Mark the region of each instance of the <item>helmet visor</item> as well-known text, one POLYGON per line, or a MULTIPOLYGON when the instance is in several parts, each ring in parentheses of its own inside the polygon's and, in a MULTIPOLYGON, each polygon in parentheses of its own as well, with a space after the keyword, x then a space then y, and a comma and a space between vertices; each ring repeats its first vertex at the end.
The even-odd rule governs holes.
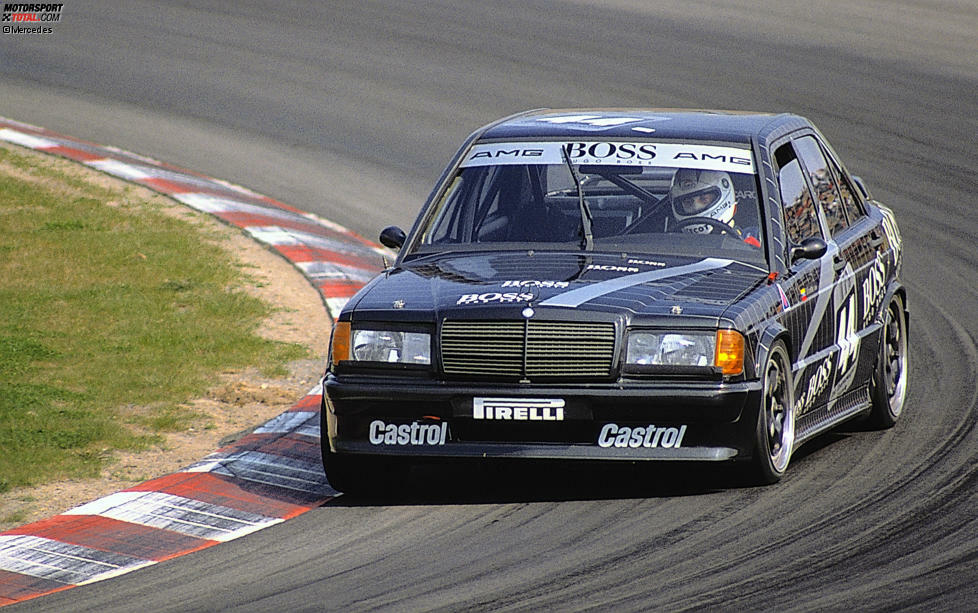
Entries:
POLYGON ((721 193, 719 187, 711 187, 706 189, 679 196, 676 202, 677 208, 683 215, 695 215, 701 213, 716 204, 720 197, 721 193))

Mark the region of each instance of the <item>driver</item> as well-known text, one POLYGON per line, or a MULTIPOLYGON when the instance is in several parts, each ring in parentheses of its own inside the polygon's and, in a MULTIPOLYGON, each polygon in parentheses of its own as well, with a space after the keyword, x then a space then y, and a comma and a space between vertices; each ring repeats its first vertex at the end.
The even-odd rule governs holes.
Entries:
POLYGON ((696 223, 685 221, 700 218, 708 218, 730 227, 731 231, 755 247, 760 247, 760 243, 756 237, 749 235, 745 237, 743 232, 734 225, 734 216, 738 207, 732 180, 726 172, 680 168, 674 175, 669 195, 672 206, 672 212, 676 222, 683 224, 682 231, 687 233, 704 234, 710 233, 718 228, 708 223, 696 223))

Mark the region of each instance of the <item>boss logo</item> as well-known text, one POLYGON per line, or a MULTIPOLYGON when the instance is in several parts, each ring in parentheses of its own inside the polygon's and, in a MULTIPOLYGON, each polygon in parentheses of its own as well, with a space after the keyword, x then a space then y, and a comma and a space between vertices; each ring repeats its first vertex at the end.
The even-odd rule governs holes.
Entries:
POLYGON ((463 294, 457 301, 456 305, 485 304, 499 304, 528 302, 536 298, 536 294, 524 292, 490 292, 479 294, 463 294))

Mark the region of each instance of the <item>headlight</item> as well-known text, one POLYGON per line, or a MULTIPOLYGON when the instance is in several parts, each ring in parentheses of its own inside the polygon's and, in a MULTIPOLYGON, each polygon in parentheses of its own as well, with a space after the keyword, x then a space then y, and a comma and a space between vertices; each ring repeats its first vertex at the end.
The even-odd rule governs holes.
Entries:
POLYGON ((425 333, 390 330, 357 329, 352 331, 351 346, 352 360, 361 361, 426 365, 430 364, 431 345, 430 334, 425 333))
POLYGON ((743 336, 733 330, 721 330, 714 332, 682 332, 632 331, 628 337, 626 353, 626 364, 637 365, 700 367, 719 367, 725 375, 740 374, 743 370, 744 346, 743 336))
POLYGON ((698 366, 712 366, 715 355, 715 334, 685 333, 633 332, 628 337, 626 363, 641 365, 698 366))

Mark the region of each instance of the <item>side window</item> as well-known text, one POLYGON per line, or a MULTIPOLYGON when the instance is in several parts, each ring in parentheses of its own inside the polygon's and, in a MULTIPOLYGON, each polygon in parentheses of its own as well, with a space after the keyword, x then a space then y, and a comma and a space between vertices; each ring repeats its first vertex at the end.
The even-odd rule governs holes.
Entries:
POLYGON ((797 152, 807 170, 818 201, 825 216, 830 234, 834 236, 845 230, 849 225, 844 205, 836 188, 835 174, 830 171, 827 161, 814 137, 810 136, 804 136, 794 142, 797 152))
POLYGON ((460 239, 459 232, 461 225, 458 221, 466 207, 463 203, 471 201, 471 187, 460 174, 454 178, 449 188, 435 207, 432 214, 433 219, 421 240, 422 244, 436 244, 442 242, 455 242, 460 239))
POLYGON ((432 221, 428 222, 428 228, 422 236, 422 244, 455 243, 464 243, 473 241, 473 227, 477 220, 481 222, 485 217, 498 207, 499 191, 498 167, 477 167, 465 169, 454 178, 449 188, 434 208, 432 221))
POLYGON ((822 233, 818 220, 813 198, 806 182, 799 162, 790 144, 786 144, 778 149, 775 154, 778 167, 778 180, 787 237, 793 244, 799 244, 805 239, 813 236, 822 237, 822 233))
POLYGON ((472 239, 478 242, 506 240, 513 210, 519 201, 520 183, 514 169, 503 166, 491 166, 486 168, 486 180, 477 192, 474 218, 465 221, 471 227, 472 239))
POLYGON ((838 179, 837 183, 841 197, 843 206, 846 210, 850 223, 854 223, 859 219, 866 215, 860 203, 854 195, 854 191, 849 178, 841 169, 833 158, 829 157, 830 166, 834 174, 838 179))

